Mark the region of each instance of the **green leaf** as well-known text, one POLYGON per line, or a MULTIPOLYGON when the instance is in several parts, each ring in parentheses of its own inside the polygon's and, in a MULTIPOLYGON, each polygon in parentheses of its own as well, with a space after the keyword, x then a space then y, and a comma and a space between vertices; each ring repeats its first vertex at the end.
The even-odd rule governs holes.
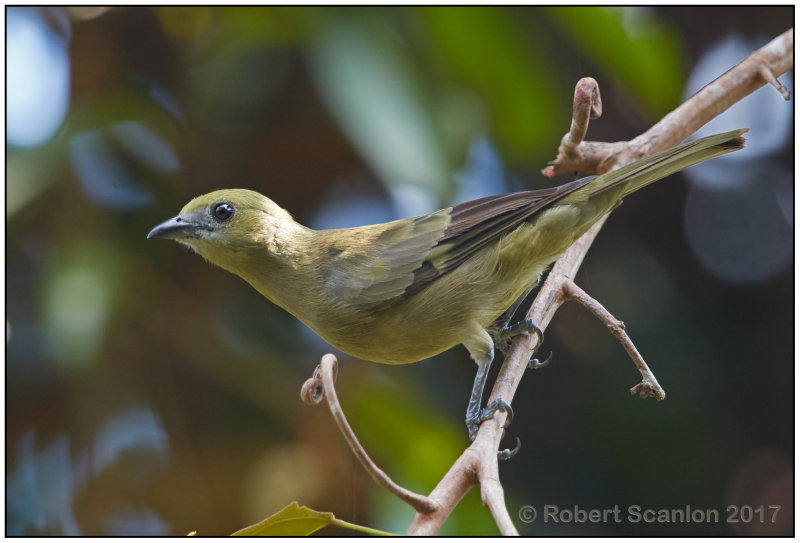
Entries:
POLYGON ((350 529, 372 535, 396 535, 371 528, 357 525, 338 519, 330 512, 318 512, 303 506, 299 506, 297 502, 292 502, 283 509, 260 522, 235 532, 233 536, 300 536, 309 535, 327 526, 332 525, 350 529))

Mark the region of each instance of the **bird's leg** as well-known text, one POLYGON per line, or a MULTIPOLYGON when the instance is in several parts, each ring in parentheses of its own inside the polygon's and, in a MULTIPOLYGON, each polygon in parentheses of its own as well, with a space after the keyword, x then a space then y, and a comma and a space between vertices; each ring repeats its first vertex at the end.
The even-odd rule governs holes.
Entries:
POLYGON ((480 424, 484 421, 492 417, 496 411, 499 411, 508 413, 507 421, 504 427, 508 426, 513 418, 513 411, 510 405, 504 400, 500 398, 495 400, 482 409, 480 408, 482 400, 483 391, 486 383, 493 356, 489 356, 488 359, 477 363, 478 367, 466 413, 466 421, 470 442, 475 439, 480 424))
POLYGON ((483 392, 493 357, 493 353, 490 353, 488 360, 480 361, 476 361, 478 367, 466 413, 466 423, 470 441, 474 440, 481 422, 481 405, 483 392))
POLYGON ((511 345, 511 339, 513 339, 513 335, 507 335, 506 330, 514 327, 508 325, 519 307, 523 302, 532 289, 529 289, 524 293, 499 317, 496 320, 490 328, 493 332, 494 343, 501 352, 505 353, 511 345))
POLYGON ((486 330, 477 323, 473 323, 469 328, 471 334, 463 343, 470 352, 478 367, 466 413, 466 422, 470 440, 474 440, 481 422, 490 418, 497 411, 503 411, 509 414, 507 425, 513 417, 513 411, 508 403, 502 399, 497 399, 481 410, 481 405, 483 393, 494 354, 494 344, 491 337, 486 330))
MULTIPOLYGON (((490 418, 498 411, 506 412, 508 416, 505 426, 509 425, 513 418, 513 410, 506 400, 499 398, 489 403, 485 408, 481 409, 482 398, 490 367, 494 357, 494 348, 496 344, 507 347, 516 336, 525 333, 536 333, 538 338, 534 353, 542 343, 543 335, 541 330, 531 319, 527 318, 512 325, 508 325, 517 308, 524 300, 528 293, 524 293, 502 316, 497 319, 492 327, 494 338, 482 327, 477 323, 473 322, 467 327, 468 335, 462 343, 466 346, 478 367, 466 413, 466 422, 470 440, 474 440, 481 422, 490 418)), ((550 356, 543 363, 534 357, 529 363, 529 368, 537 369, 549 364, 550 356)))
MULTIPOLYGON (((516 336, 525 333, 536 333, 539 340, 534 350, 534 355, 543 341, 543 333, 539 327, 530 319, 524 319, 512 325, 510 324, 511 320, 519 307, 524 301, 534 287, 524 293, 495 321, 491 328, 494 342, 498 349, 505 354, 516 336)), ((531 369, 539 369, 548 365, 552 357, 552 352, 545 361, 541 362, 536 358, 532 356, 528 366, 531 369)), ((537 285, 542 281, 540 277, 537 285)))

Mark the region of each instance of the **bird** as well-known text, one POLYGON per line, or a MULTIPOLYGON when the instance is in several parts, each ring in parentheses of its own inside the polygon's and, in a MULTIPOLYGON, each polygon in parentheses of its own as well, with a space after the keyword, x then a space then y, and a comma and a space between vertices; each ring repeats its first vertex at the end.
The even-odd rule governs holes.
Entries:
POLYGON ((522 333, 542 333, 530 319, 509 324, 515 308, 539 282, 543 273, 574 241, 631 193, 687 167, 743 148, 746 127, 682 144, 598 176, 590 176, 550 188, 495 195, 465 202, 428 214, 385 223, 341 229, 315 230, 298 224, 288 212, 262 194, 247 189, 222 189, 194 198, 176 216, 155 226, 146 237, 172 239, 192 249, 207 261, 244 279, 259 293, 307 325, 334 347, 359 359, 386 364, 406 364, 424 360, 462 343, 478 367, 466 412, 469 439, 474 439, 481 423, 500 409, 513 414, 505 400, 498 400, 481 409, 482 396, 496 344, 522 333))

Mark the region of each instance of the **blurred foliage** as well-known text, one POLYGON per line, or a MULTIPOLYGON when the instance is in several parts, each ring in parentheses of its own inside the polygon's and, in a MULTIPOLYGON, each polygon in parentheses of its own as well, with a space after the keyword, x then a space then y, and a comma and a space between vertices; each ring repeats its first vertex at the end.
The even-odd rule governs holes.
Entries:
POLYGON ((635 99, 642 103, 648 114, 654 118, 668 113, 678 100, 683 89, 685 68, 683 46, 678 33, 673 27, 647 14, 644 10, 631 8, 576 7, 553 7, 548 10, 548 14, 561 32, 573 40, 576 47, 601 69, 613 75, 616 80, 633 94, 635 99))
MULTIPOLYGON (((53 47, 69 52, 69 109, 54 129, 15 142, 11 137, 45 112, 9 62, 7 105, 30 123, 7 132, 6 195, 6 397, 7 535, 138 535, 229 534, 295 501, 361 525, 402 534, 415 513, 372 482, 359 466, 323 408, 312 409, 297 400, 300 387, 329 346, 238 280, 173 243, 144 240, 146 233, 196 195, 222 187, 248 187, 268 195, 306 224, 334 218, 344 224, 433 210, 463 197, 549 185, 537 172, 552 158, 570 120, 573 85, 582 76, 594 76, 603 90, 604 118, 592 123, 590 138, 611 141, 631 138, 678 104, 690 68, 714 42, 733 33, 763 43, 789 25, 792 6, 759 8, 439 7, 86 7, 8 8, 53 47)), ((683 188, 676 181, 655 186, 616 211, 585 263, 578 281, 624 320, 669 396, 659 405, 626 396, 637 375, 613 339, 585 312, 565 306, 548 330, 545 347, 555 352, 553 365, 524 379, 515 401, 515 420, 506 441, 520 435, 523 451, 500 469, 512 518, 523 504, 598 507, 621 505, 718 507, 759 496, 786 498, 785 516, 772 533, 789 533, 793 434, 791 373, 793 326, 791 299, 793 265, 760 282, 731 285, 710 274, 692 256, 681 227, 683 188)), ((416 492, 427 494, 467 444, 463 416, 475 366, 461 347, 407 368, 375 366, 340 355, 339 397, 361 441, 383 470, 416 492)), ((720 535, 734 533, 727 526, 553 525, 518 524, 524 534, 720 535)), ((440 533, 496 535, 498 530, 474 489, 452 514, 440 533)), ((7 41, 9 59, 22 59, 42 89, 55 88, 30 51, 7 41)), ((792 164, 790 150, 769 156, 774 164, 792 164)), ((328 526, 323 534, 352 533, 328 526)))

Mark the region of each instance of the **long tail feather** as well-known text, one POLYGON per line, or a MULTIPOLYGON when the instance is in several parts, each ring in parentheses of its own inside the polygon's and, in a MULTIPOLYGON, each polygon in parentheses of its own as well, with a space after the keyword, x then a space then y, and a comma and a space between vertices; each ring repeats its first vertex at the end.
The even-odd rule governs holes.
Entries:
POLYGON ((744 128, 699 139, 656 154, 602 175, 564 199, 561 203, 577 202, 614 189, 621 190, 619 197, 623 197, 667 176, 696 164, 742 148, 745 141, 741 135, 749 130, 744 128))

